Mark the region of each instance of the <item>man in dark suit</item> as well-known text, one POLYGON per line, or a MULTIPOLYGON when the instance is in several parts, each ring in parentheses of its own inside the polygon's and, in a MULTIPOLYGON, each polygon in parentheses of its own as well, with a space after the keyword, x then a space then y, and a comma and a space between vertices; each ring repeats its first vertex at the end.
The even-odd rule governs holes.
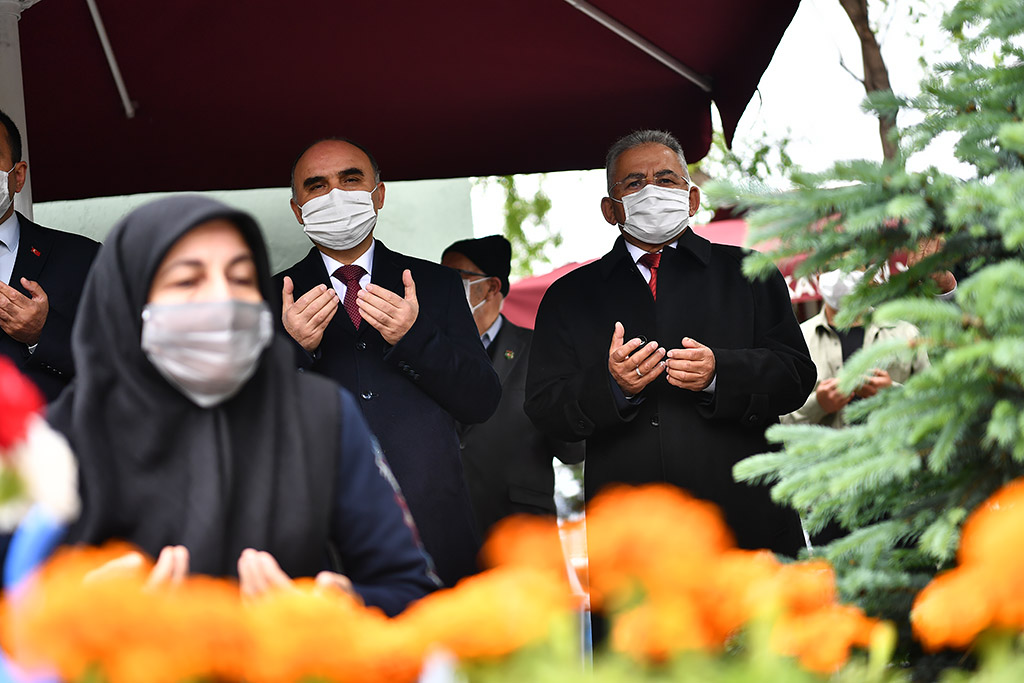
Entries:
POLYGON ((586 441, 585 489, 588 499, 608 483, 670 482, 719 505, 741 546, 794 554, 804 543, 797 513, 774 504, 766 487, 734 482, 732 466, 746 456, 769 450, 763 432, 782 415, 801 406, 814 385, 816 373, 791 307, 787 286, 778 271, 766 281, 751 281, 742 274, 742 249, 712 244, 687 228, 699 204, 699 190, 691 185, 680 145, 670 133, 642 130, 622 138, 610 149, 607 160, 608 196, 602 199, 602 214, 622 232, 609 254, 557 280, 546 293, 538 313, 527 383, 526 412, 538 427, 555 438, 586 441))
POLYGON ((501 518, 516 513, 555 514, 552 456, 566 463, 578 463, 584 458, 582 444, 560 441, 546 436, 534 427, 524 412, 525 386, 532 331, 509 322, 500 312, 509 288, 511 245, 503 236, 494 236, 458 241, 444 250, 441 263, 460 272, 478 333, 502 384, 501 400, 493 416, 483 424, 458 424, 463 468, 481 534, 485 538, 491 526, 501 518))
POLYGON ((400 485, 424 544, 446 586, 475 571, 479 540, 461 468, 455 422, 482 423, 494 412, 500 397, 500 384, 478 339, 459 276, 448 268, 394 252, 372 237, 377 213, 384 204, 385 191, 376 162, 365 149, 343 138, 315 142, 300 155, 292 169, 293 212, 315 246, 304 259, 277 276, 283 291, 282 320, 285 329, 298 344, 300 367, 329 376, 360 398, 360 405, 400 485))
POLYGON ((10 358, 40 389, 48 402, 56 398, 74 375, 70 346, 71 330, 84 282, 99 245, 85 237, 41 227, 14 210, 13 199, 26 183, 28 167, 22 156, 22 139, 19 131, 8 115, 0 110, 0 353, 10 358))

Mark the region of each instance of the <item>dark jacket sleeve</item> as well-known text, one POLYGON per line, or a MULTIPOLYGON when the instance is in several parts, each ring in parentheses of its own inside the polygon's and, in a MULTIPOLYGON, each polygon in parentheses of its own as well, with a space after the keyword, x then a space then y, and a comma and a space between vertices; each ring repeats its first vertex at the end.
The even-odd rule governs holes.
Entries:
POLYGON ((339 553, 344 572, 366 604, 378 607, 390 616, 399 613, 411 602, 427 594, 439 586, 429 558, 420 544, 414 524, 392 474, 353 398, 347 391, 341 389, 341 459, 337 473, 335 502, 332 523, 332 539, 339 553))
POLYGON ((501 397, 500 382, 482 345, 458 275, 445 272, 438 283, 442 296, 429 312, 422 305, 417 318, 409 330, 385 356, 386 361, 395 365, 456 420, 465 424, 478 424, 493 416, 501 397))
MULTIPOLYGON (((574 317, 572 311, 564 310, 563 301, 573 301, 556 283, 543 298, 537 315, 527 376, 525 411, 539 430, 556 439, 573 442, 589 438, 594 432, 629 422, 637 413, 636 404, 616 400, 614 384, 605 359, 599 362, 584 362, 579 357, 571 323, 574 317)), ((607 330, 607 344, 612 340, 613 328, 607 330)))
POLYGON ((700 408, 707 417, 736 419, 751 426, 772 424, 779 416, 800 408, 815 385, 816 370, 802 333, 792 311, 788 288, 782 275, 777 270, 768 281, 751 281, 755 315, 755 337, 751 348, 734 349, 712 348, 716 362, 716 389, 713 402, 700 408))

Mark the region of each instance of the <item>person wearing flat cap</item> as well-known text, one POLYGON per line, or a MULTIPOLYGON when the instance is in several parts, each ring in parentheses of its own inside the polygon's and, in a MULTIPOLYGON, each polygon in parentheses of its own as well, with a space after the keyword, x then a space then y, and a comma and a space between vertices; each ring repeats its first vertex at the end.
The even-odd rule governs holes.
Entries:
POLYGON ((515 513, 555 514, 552 458, 557 457, 566 464, 583 461, 582 443, 568 443, 545 436, 532 423, 523 410, 532 331, 512 323, 501 314, 504 298, 508 294, 512 247, 505 237, 495 235, 455 242, 443 251, 441 263, 457 271, 462 277, 467 299, 482 342, 501 381, 502 395, 497 410, 489 420, 476 425, 458 424, 458 431, 464 472, 482 537, 499 519, 515 513))

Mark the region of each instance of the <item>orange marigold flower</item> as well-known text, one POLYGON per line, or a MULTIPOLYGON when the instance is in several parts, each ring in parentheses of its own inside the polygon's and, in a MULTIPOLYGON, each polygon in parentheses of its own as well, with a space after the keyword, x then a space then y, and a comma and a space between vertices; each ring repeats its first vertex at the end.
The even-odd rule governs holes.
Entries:
POLYGON ((776 589, 780 598, 788 609, 796 613, 809 612, 836 603, 837 595, 834 570, 826 560, 816 560, 780 566, 775 578, 776 589))
POLYGON ((564 576, 567 570, 560 539, 558 525, 554 517, 521 514, 507 517, 496 523, 484 545, 481 554, 485 565, 489 567, 510 566, 531 567, 564 576))
POLYGON ((780 654, 796 656, 804 668, 821 673, 830 673, 836 671, 848 660, 852 646, 865 647, 870 646, 873 629, 879 624, 878 620, 866 617, 860 609, 852 606, 833 604, 808 613, 781 616, 772 627, 771 646, 780 654))
POLYGON ((721 553, 732 546, 732 537, 718 510, 713 504, 695 499, 677 488, 662 483, 635 487, 620 485, 605 490, 587 506, 587 530, 592 600, 596 606, 610 598, 616 602, 624 602, 639 587, 670 583, 681 586, 698 586, 707 579, 708 559, 721 553))
POLYGON ((286 683, 312 678, 321 678, 349 683, 365 683, 384 680, 400 682, 416 680, 424 652, 420 646, 406 638, 381 611, 361 606, 353 597, 343 593, 317 591, 310 581, 299 581, 296 589, 273 593, 247 606, 243 612, 247 629, 256 656, 245 667, 244 679, 259 683, 286 683))
POLYGON ((677 653, 688 650, 702 650, 716 648, 722 644, 714 633, 710 630, 697 606, 685 596, 677 595, 649 601, 616 616, 611 633, 611 645, 614 650, 628 654, 637 659, 664 662, 677 653))
POLYGON ((723 640, 739 629, 752 618, 765 610, 778 609, 778 599, 768 590, 781 565, 770 551, 750 551, 734 549, 726 552, 717 559, 708 581, 697 596, 715 630, 723 640))
POLYGON ((1024 552, 1018 543, 1007 541, 1024 537, 1024 479, 1018 479, 1001 488, 973 512, 964 524, 958 556, 959 564, 988 564, 1012 574, 1024 568, 1024 552))
POLYGON ((565 583, 548 572, 526 567, 500 567, 464 579, 453 589, 438 591, 418 601, 396 618, 395 622, 421 644, 423 653, 435 646, 441 646, 461 658, 488 658, 507 654, 547 636, 554 620, 566 616, 572 602, 565 583))
POLYGON ((927 649, 933 650, 945 647, 966 648, 980 632, 990 627, 1024 628, 1024 552, 1017 540, 1024 535, 1024 479, 1018 479, 1001 488, 973 512, 964 524, 958 553, 959 567, 938 576, 917 596, 911 616, 915 633, 927 649))
POLYGON ((927 650, 934 651, 947 647, 962 649, 968 647, 978 634, 993 623, 999 605, 992 591, 985 587, 992 587, 999 581, 980 568, 962 567, 936 576, 916 597, 911 613, 911 622, 915 634, 927 650))

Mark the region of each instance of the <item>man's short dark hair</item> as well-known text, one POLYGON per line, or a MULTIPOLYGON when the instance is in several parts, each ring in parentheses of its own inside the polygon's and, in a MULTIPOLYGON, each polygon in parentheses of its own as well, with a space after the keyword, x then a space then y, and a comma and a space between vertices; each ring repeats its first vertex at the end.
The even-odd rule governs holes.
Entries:
POLYGON ((290 180, 293 199, 296 199, 295 170, 300 159, 314 146, 323 142, 332 141, 343 142, 352 145, 364 153, 368 158, 371 164, 375 183, 380 183, 380 170, 377 161, 371 152, 362 145, 355 141, 345 137, 336 136, 334 137, 327 137, 318 139, 305 147, 296 157, 291 167, 290 180))
POLYGON ((607 184, 609 193, 615 181, 612 175, 614 166, 620 156, 628 150, 646 144, 660 144, 670 149, 678 155, 684 173, 684 177, 689 184, 690 180, 685 158, 682 147, 674 135, 666 131, 649 129, 634 131, 620 138, 609 148, 605 162, 607 184))
MULTIPOLYGON (((13 120, 4 112, 0 109, 0 123, 3 127, 6 135, 7 142, 11 152, 12 160, 15 163, 22 161, 22 153, 23 151, 21 135, 13 120)), ((0 169, 9 171, 11 169, 0 169)))

